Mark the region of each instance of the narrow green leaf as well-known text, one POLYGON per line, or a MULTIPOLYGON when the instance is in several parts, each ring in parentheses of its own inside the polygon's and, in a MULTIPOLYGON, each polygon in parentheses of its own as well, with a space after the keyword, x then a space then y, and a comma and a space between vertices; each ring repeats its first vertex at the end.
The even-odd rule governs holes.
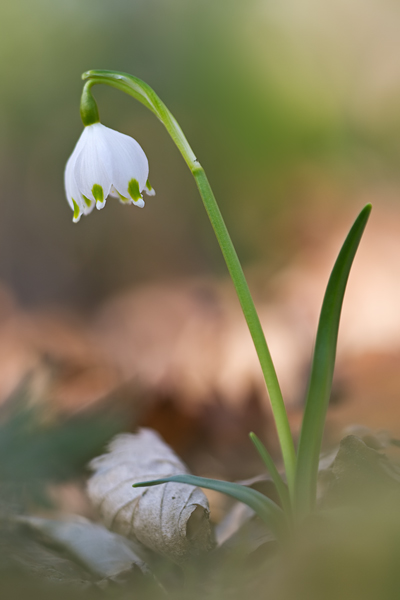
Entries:
POLYGON ((291 505, 288 488, 278 471, 272 458, 259 438, 252 431, 249 436, 265 465, 274 483, 284 510, 287 515, 291 515, 291 505))
POLYGON ((247 505, 254 510, 257 515, 268 525, 278 538, 282 537, 286 529, 284 513, 278 505, 270 499, 257 491, 242 485, 234 483, 219 480, 215 480, 191 475, 182 474, 151 481, 136 483, 132 487, 149 487, 171 482, 188 484, 213 490, 226 494, 247 505))
POLYGON ((371 210, 371 205, 367 205, 361 212, 352 227, 341 249, 331 274, 326 291, 321 311, 316 340, 310 379, 298 450, 295 492, 296 509, 299 515, 306 515, 314 507, 316 496, 316 488, 319 458, 324 426, 331 390, 336 353, 337 340, 340 317, 344 294, 350 270, 371 210))

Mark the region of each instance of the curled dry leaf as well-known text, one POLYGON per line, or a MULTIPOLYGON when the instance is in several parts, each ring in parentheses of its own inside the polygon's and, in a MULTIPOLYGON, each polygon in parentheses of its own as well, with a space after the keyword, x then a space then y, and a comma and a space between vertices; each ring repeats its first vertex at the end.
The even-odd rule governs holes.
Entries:
POLYGON ((109 445, 109 452, 95 459, 89 465, 94 473, 88 484, 88 492, 93 504, 97 507, 106 526, 129 538, 135 538, 156 552, 165 556, 178 563, 185 562, 189 557, 198 555, 211 549, 213 545, 209 516, 208 500, 200 489, 184 484, 171 483, 149 488, 132 488, 132 484, 141 481, 150 480, 188 472, 183 463, 155 432, 142 427, 137 434, 124 434, 116 436, 109 445))

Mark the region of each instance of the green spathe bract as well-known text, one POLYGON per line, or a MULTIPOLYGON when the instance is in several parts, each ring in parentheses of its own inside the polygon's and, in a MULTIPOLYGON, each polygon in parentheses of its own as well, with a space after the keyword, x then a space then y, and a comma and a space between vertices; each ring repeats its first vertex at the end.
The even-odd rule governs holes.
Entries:
POLYGON ((90 92, 90 86, 84 86, 81 98, 80 107, 80 112, 82 121, 85 126, 91 125, 100 121, 99 116, 97 105, 93 97, 90 92))
MULTIPOLYGON (((271 527, 277 537, 281 538, 292 527, 293 519, 302 520, 314 509, 319 456, 326 413, 331 390, 341 309, 346 285, 352 263, 372 207, 368 204, 358 216, 343 245, 330 277, 320 316, 312 369, 297 458, 285 407, 275 369, 251 295, 236 252, 205 173, 197 159, 176 120, 153 90, 146 83, 131 75, 113 71, 93 70, 82 74, 85 82, 81 111, 88 120, 96 118, 91 90, 92 85, 103 83, 126 93, 138 100, 156 115, 166 128, 182 155, 193 175, 231 276, 251 335, 255 346, 270 399, 284 463, 287 485, 283 480, 267 450, 254 433, 249 435, 264 462, 276 486, 282 508, 261 493, 238 484, 208 479, 185 474, 159 480, 137 483, 134 487, 152 486, 172 482, 185 483, 215 490, 227 494, 248 505, 271 527)), ((132 183, 131 197, 138 191, 132 183)))

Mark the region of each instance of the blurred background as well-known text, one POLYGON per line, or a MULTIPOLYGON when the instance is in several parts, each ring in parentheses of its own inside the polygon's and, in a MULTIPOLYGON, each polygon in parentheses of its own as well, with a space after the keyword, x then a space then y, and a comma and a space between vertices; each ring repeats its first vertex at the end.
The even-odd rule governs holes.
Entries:
POLYGON ((199 3, 179 0, 3 0, 0 10, 0 55, 2 79, 0 90, 0 401, 9 408, 9 399, 29 387, 28 403, 44 407, 42 423, 61 422, 83 411, 118 407, 119 424, 94 437, 94 447, 82 453, 82 464, 115 430, 154 425, 199 474, 241 478, 261 470, 247 441, 247 431, 255 428, 274 452, 274 431, 255 355, 209 223, 189 171, 162 126, 142 105, 108 87, 94 87, 103 124, 136 137, 150 160, 150 180, 157 193, 141 211, 109 199, 106 208, 74 224, 63 190, 63 168, 82 130, 79 113, 82 71, 95 68, 122 70, 144 79, 155 89, 179 121, 209 178, 250 281, 282 383, 294 432, 298 431, 313 341, 324 288, 342 240, 364 203, 373 202, 374 210, 354 266, 343 315, 338 366, 326 438, 333 443, 344 426, 359 423, 400 433, 398 360, 400 356, 400 6, 395 0, 205 0, 199 3))
POLYGON ((151 180, 159 195, 147 202, 146 211, 124 210, 115 201, 74 228, 63 191, 63 168, 82 130, 79 113, 82 72, 93 67, 131 72, 149 82, 176 116, 207 172, 245 266, 261 262, 266 274, 290 262, 309 236, 321 237, 320 218, 330 219, 346 210, 352 219, 367 195, 383 202, 389 195, 397 205, 400 114, 399 24, 400 6, 391 0, 351 0, 321 3, 316 0, 185 2, 177 0, 94 1, 3 0, 1 10, 1 45, 0 148, 1 164, 0 275, 26 307, 55 303, 91 310, 111 293, 143 282, 192 275, 225 275, 225 268, 188 170, 161 125, 138 103, 111 88, 94 88, 103 123, 137 138, 149 157, 151 180))

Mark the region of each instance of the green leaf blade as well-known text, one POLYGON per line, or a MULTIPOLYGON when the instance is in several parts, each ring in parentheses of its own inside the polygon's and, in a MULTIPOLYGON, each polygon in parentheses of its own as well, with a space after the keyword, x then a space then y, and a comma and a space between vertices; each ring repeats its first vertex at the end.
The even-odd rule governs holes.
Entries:
POLYGON ((278 538, 282 537, 287 527, 284 514, 281 508, 269 498, 257 491, 242 485, 230 482, 205 478, 186 474, 182 474, 151 481, 136 483, 132 487, 149 487, 171 482, 187 484, 212 490, 223 493, 247 505, 254 510, 257 515, 268 525, 278 538))
POLYGON ((280 499, 283 508, 288 517, 291 513, 291 502, 288 489, 286 485, 278 471, 272 458, 263 444, 256 434, 255 435, 252 431, 249 436, 259 454, 265 465, 274 483, 280 499))
POLYGON ((319 458, 325 421, 331 390, 336 354, 337 341, 341 310, 345 291, 351 267, 363 233, 371 211, 371 205, 367 205, 360 213, 353 225, 340 251, 332 271, 327 287, 322 306, 315 345, 314 354, 305 409, 299 443, 296 473, 295 496, 296 510, 299 515, 306 515, 313 509, 315 501, 319 458))

